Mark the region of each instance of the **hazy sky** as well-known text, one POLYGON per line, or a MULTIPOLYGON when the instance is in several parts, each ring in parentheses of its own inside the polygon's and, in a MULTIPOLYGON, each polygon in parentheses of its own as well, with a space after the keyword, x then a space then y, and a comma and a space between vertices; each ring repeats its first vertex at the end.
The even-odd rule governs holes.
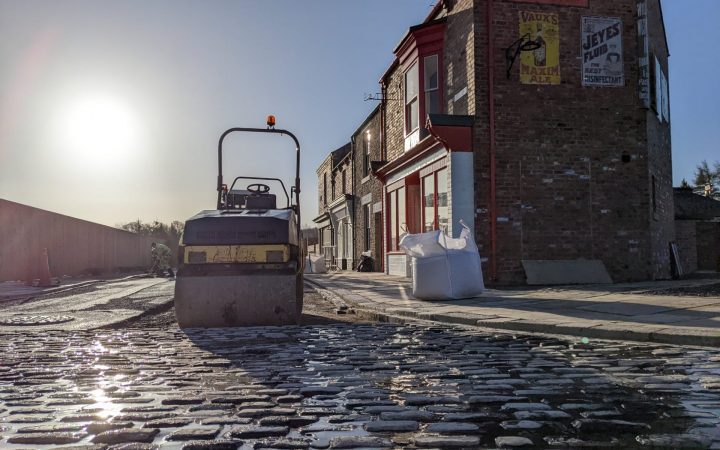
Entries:
MULTIPOLYGON (((363 94, 378 92, 378 80, 392 59, 392 50, 409 26, 420 22, 429 11, 432 0, 292 1, 78 1, 0 0, 0 197, 109 225, 135 220, 182 220, 198 211, 215 207, 216 143, 221 132, 232 126, 263 126, 267 113, 276 115, 279 127, 295 131, 302 143, 303 223, 308 223, 317 213, 317 166, 328 152, 344 144, 375 104, 363 101, 363 94)), ((720 96, 716 80, 720 65, 707 51, 709 42, 715 41, 720 12, 719 0, 663 0, 670 50, 670 83, 675 184, 691 176, 696 163, 703 159, 720 160, 720 96)), ((226 179, 233 175, 285 176, 290 183, 294 159, 292 141, 280 136, 235 136, 227 139, 226 179)))

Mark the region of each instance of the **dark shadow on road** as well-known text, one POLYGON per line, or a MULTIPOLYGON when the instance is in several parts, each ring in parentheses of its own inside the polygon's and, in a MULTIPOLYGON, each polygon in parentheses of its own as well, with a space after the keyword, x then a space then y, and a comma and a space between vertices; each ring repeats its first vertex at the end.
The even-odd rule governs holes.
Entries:
MULTIPOLYGON (((600 343, 578 345, 556 338, 465 331, 446 326, 427 327, 391 324, 331 324, 300 327, 266 327, 235 329, 185 330, 186 336, 199 348, 213 354, 217 361, 226 361, 229 369, 245 376, 247 393, 253 392, 252 385, 262 385, 264 389, 287 390, 289 395, 297 395, 297 414, 324 417, 346 417, 336 423, 323 421, 322 432, 307 432, 318 439, 363 434, 362 425, 369 420, 392 419, 392 412, 422 413, 421 428, 436 423, 461 422, 471 429, 461 434, 478 438, 481 445, 493 445, 496 436, 515 435, 530 438, 534 448, 540 448, 569 439, 580 439, 621 448, 638 448, 637 435, 683 433, 696 423, 680 403, 691 390, 689 383, 684 387, 663 382, 661 376, 684 374, 684 368, 666 360, 684 356, 681 351, 668 351, 658 358, 653 352, 668 346, 600 343), (343 432, 340 423, 357 427, 343 432), (654 375, 661 377, 656 381, 641 378, 654 375), (534 425, 521 420, 537 421, 534 425)), ((370 433, 380 437, 399 437, 409 443, 413 433, 370 433)), ((217 392, 219 397, 233 392, 217 392)))

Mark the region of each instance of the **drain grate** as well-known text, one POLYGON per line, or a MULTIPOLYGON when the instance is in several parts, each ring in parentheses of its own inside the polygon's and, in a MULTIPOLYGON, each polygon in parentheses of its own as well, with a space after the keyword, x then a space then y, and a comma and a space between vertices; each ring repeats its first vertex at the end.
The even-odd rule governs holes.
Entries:
POLYGON ((72 321, 74 318, 70 316, 64 315, 44 316, 46 315, 37 315, 33 316, 16 316, 0 318, 0 325, 23 326, 36 326, 49 325, 63 323, 72 321))

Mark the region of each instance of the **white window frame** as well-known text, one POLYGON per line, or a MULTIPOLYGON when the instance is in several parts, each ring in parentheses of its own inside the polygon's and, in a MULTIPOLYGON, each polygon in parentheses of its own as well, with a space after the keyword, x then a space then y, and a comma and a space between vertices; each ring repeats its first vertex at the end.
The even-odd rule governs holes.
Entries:
POLYGON ((442 109, 441 100, 439 91, 440 85, 440 75, 439 58, 438 54, 433 54, 423 57, 423 93, 425 97, 424 100, 424 108, 426 115, 431 113, 429 109, 428 94, 429 93, 437 90, 438 96, 438 106, 439 110, 434 113, 441 113, 442 109), (427 81, 427 66, 428 68, 427 60, 435 58, 436 80, 437 85, 433 88, 428 88, 426 81, 427 81))
POLYGON ((404 100, 404 126, 405 136, 408 136, 420 128, 420 116, 419 118, 420 110, 420 81, 419 77, 420 65, 420 61, 416 59, 404 74, 404 80, 405 86, 403 94, 404 100), (414 69, 416 73, 415 82, 417 89, 415 96, 408 100, 407 96, 408 86, 408 76, 414 69), (414 101, 417 105, 417 124, 414 128, 410 129, 409 112, 410 108, 409 107, 414 101))

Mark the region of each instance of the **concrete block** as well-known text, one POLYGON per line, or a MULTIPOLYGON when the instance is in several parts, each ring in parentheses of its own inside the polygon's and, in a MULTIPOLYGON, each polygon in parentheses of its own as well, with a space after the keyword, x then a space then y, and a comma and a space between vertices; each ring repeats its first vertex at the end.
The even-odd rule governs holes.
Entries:
POLYGON ((551 285, 574 284, 603 284, 612 283, 612 280, 603 262, 599 260, 588 260, 581 259, 577 260, 522 260, 522 264, 526 274, 527 284, 532 285, 551 285))

